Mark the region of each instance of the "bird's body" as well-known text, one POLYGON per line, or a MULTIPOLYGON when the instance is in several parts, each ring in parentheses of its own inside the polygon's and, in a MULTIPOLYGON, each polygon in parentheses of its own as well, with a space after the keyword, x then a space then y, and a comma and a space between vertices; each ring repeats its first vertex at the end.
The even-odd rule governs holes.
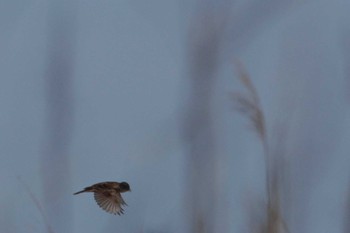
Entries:
POLYGON ((120 182, 101 182, 85 188, 81 191, 74 193, 74 195, 76 195, 85 192, 92 192, 94 193, 94 197, 98 205, 104 210, 109 213, 116 214, 120 215, 124 213, 124 209, 122 207, 123 205, 127 205, 123 199, 121 195, 121 193, 125 192, 130 191, 130 187, 128 183, 124 182, 118 183, 120 182))

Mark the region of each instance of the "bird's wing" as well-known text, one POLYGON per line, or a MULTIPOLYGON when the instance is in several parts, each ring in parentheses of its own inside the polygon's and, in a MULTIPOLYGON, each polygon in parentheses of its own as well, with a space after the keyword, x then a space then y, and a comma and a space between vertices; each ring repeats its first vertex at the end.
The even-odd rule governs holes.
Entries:
POLYGON ((124 208, 123 210, 122 205, 126 205, 126 204, 122 197, 120 193, 113 190, 109 191, 99 192, 94 192, 94 197, 97 203, 101 208, 107 212, 112 214, 116 214, 120 215, 124 213, 124 208))

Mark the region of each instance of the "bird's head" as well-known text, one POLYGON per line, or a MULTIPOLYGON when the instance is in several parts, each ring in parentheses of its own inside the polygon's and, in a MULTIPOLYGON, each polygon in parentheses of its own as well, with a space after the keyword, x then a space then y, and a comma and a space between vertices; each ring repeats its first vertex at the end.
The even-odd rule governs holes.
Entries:
POLYGON ((131 191, 130 188, 129 184, 126 182, 121 182, 119 186, 120 190, 120 192, 124 192, 131 191))

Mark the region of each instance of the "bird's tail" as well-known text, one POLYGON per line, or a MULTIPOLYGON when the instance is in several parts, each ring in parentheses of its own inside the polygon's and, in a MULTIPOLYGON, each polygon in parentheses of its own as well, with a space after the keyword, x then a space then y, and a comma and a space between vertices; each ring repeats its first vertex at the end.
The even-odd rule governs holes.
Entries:
POLYGON ((80 191, 73 194, 74 195, 75 195, 85 192, 92 192, 93 190, 94 189, 90 186, 88 187, 87 187, 80 191))
POLYGON ((85 188, 84 190, 74 193, 73 195, 76 195, 81 193, 86 192, 85 188))

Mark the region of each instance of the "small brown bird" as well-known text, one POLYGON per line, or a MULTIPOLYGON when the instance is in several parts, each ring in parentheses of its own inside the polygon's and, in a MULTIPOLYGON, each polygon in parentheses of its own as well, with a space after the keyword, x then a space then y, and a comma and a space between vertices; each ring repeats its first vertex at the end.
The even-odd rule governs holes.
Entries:
POLYGON ((101 208, 107 212, 112 214, 116 214, 120 215, 124 213, 124 209, 122 207, 123 205, 127 206, 121 195, 121 193, 129 191, 131 191, 130 188, 129 184, 126 182, 101 182, 85 188, 81 191, 74 193, 74 195, 76 195, 85 192, 92 192, 94 193, 94 197, 97 203, 101 208))

